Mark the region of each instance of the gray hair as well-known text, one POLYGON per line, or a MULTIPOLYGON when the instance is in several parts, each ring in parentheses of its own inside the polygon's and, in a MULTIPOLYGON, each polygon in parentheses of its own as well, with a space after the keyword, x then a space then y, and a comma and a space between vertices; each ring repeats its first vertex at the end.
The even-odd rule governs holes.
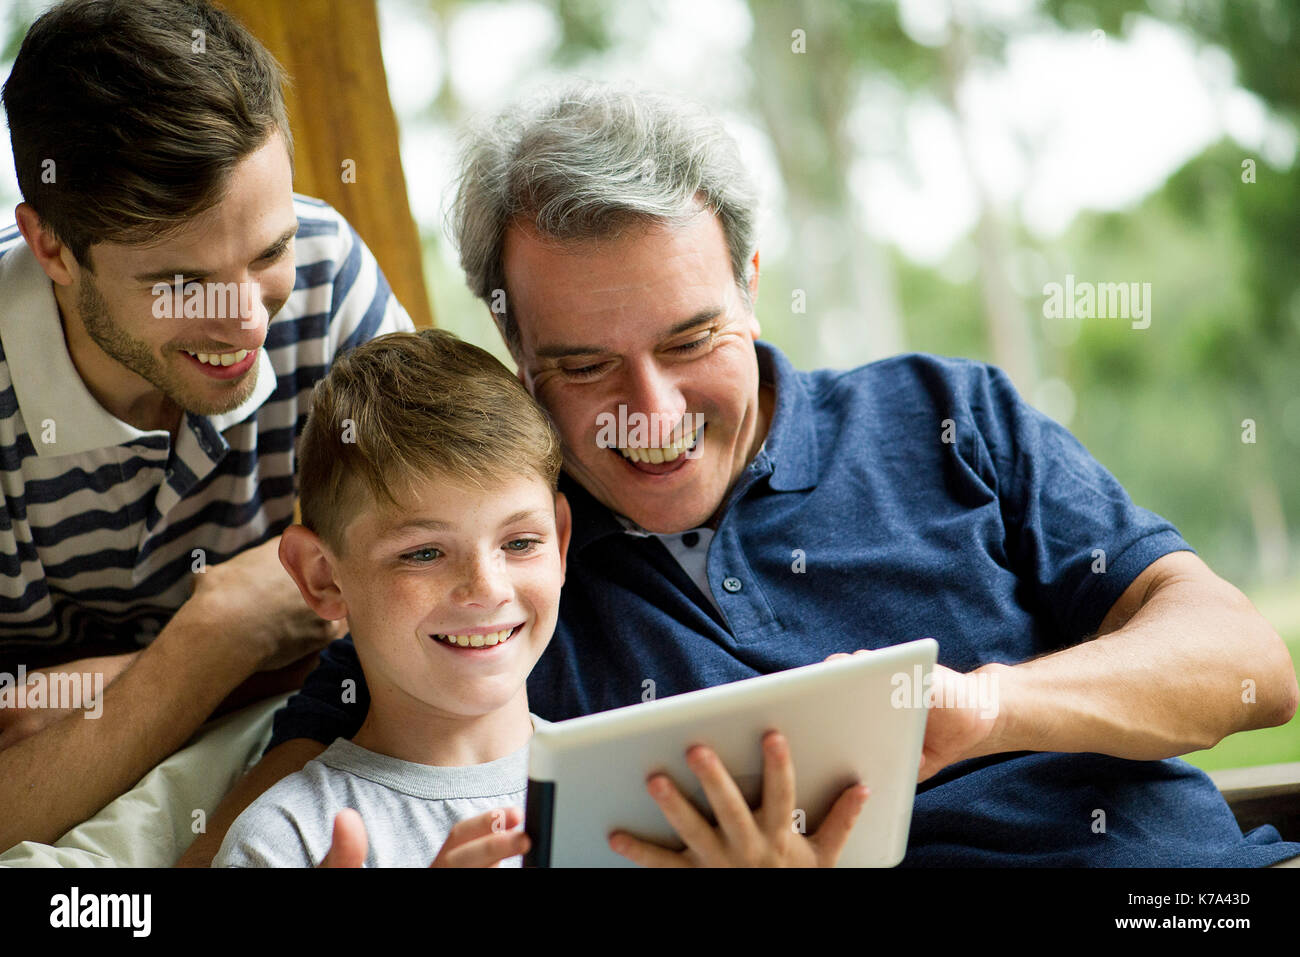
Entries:
POLYGON ((735 143, 716 118, 694 104, 659 94, 584 82, 549 93, 532 102, 506 110, 486 124, 471 130, 464 142, 456 194, 451 210, 451 224, 470 291, 490 306, 509 349, 517 355, 520 331, 508 305, 502 255, 507 226, 525 216, 542 235, 561 241, 609 237, 630 223, 645 221, 682 224, 705 208, 717 216, 726 239, 732 270, 745 301, 749 303, 749 265, 756 247, 757 194, 735 143))

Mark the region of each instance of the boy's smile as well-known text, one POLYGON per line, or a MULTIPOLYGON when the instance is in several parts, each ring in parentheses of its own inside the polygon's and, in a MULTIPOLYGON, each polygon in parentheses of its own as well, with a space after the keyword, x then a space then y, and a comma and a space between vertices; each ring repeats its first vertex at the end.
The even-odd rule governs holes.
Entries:
POLYGON ((497 647, 515 636, 523 626, 522 622, 516 625, 500 628, 491 627, 471 629, 459 629, 452 633, 432 635, 436 642, 456 650, 466 649, 486 653, 488 649, 497 647))

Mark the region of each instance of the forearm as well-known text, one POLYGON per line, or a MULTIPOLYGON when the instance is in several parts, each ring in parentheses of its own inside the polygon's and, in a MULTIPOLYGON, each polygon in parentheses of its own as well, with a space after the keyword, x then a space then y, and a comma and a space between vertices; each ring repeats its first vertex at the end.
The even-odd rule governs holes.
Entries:
POLYGON ((28 679, 37 672, 49 675, 61 673, 88 674, 96 675, 106 688, 139 656, 140 650, 130 652, 82 658, 64 663, 28 671, 28 679))
MULTIPOLYGON (((139 651, 72 660, 56 666, 27 669, 23 689, 16 684, 0 693, 0 750, 6 749, 70 713, 88 712, 96 717, 103 691, 138 657, 139 651), (41 689, 65 688, 66 696, 51 690, 42 693, 41 689)), ((4 669, 7 675, 23 677, 21 666, 12 670, 4 669)))
POLYGON ((201 611, 182 608, 158 637, 104 691, 100 717, 88 720, 80 711, 64 717, 0 753, 0 851, 26 839, 48 843, 93 814, 137 782, 150 769, 186 741, 228 693, 255 669, 257 661, 254 649, 241 650, 231 642, 211 641, 211 626, 201 611))
POLYGON ((1012 667, 993 665, 980 670, 996 674, 999 714, 987 752, 1024 750, 1103 753, 1136 760, 1157 760, 1213 746, 1229 733, 1284 724, 1295 713, 1296 683, 1290 656, 1276 632, 1241 593, 1226 583, 1174 581, 1157 590, 1121 629, 1061 652, 1012 667))

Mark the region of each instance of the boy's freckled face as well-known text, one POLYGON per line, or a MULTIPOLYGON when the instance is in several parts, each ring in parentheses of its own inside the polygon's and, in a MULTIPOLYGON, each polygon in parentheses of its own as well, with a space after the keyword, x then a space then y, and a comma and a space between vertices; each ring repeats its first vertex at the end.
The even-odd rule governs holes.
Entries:
POLYGON ((396 508, 366 508, 346 529, 346 556, 335 559, 336 579, 346 602, 349 626, 373 696, 397 694, 452 716, 476 716, 498 709, 517 695, 554 631, 564 573, 563 551, 568 532, 567 507, 540 478, 518 474, 484 490, 439 477, 424 482, 396 508), (446 636, 468 636, 473 644, 462 647, 447 640, 446 636), (503 640, 487 645, 493 635, 503 640))

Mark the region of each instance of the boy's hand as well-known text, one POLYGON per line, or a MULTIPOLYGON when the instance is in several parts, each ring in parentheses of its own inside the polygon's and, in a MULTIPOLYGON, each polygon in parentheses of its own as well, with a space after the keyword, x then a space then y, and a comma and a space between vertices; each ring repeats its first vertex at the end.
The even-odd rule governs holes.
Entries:
MULTIPOLYGON (((530 842, 523 832, 514 830, 523 820, 522 811, 508 806, 456 823, 430 867, 495 867, 503 859, 526 853, 530 842)), ((367 837, 360 815, 353 809, 343 809, 335 818, 331 848, 318 867, 325 868, 363 867, 367 852, 367 837)))
POLYGON ((529 847, 529 839, 525 833, 515 830, 524 818, 521 810, 515 807, 499 808, 459 822, 453 828, 431 867, 496 867, 501 860, 526 853, 529 847))
POLYGON ((319 865, 320 868, 363 868, 368 848, 368 840, 363 822, 359 813, 355 809, 347 808, 339 811, 334 820, 331 848, 319 865))
POLYGON ((794 769, 785 737, 778 732, 770 732, 763 738, 764 770, 761 805, 752 813, 739 789, 711 748, 696 746, 686 753, 688 765, 700 780, 719 824, 716 828, 709 825, 666 775, 656 775, 647 782, 647 789, 687 847, 678 853, 616 831, 610 835, 610 849, 640 865, 655 867, 771 866, 828 867, 835 865, 870 791, 863 785, 855 785, 842 792, 817 832, 809 838, 799 833, 793 825, 795 806, 794 769))

